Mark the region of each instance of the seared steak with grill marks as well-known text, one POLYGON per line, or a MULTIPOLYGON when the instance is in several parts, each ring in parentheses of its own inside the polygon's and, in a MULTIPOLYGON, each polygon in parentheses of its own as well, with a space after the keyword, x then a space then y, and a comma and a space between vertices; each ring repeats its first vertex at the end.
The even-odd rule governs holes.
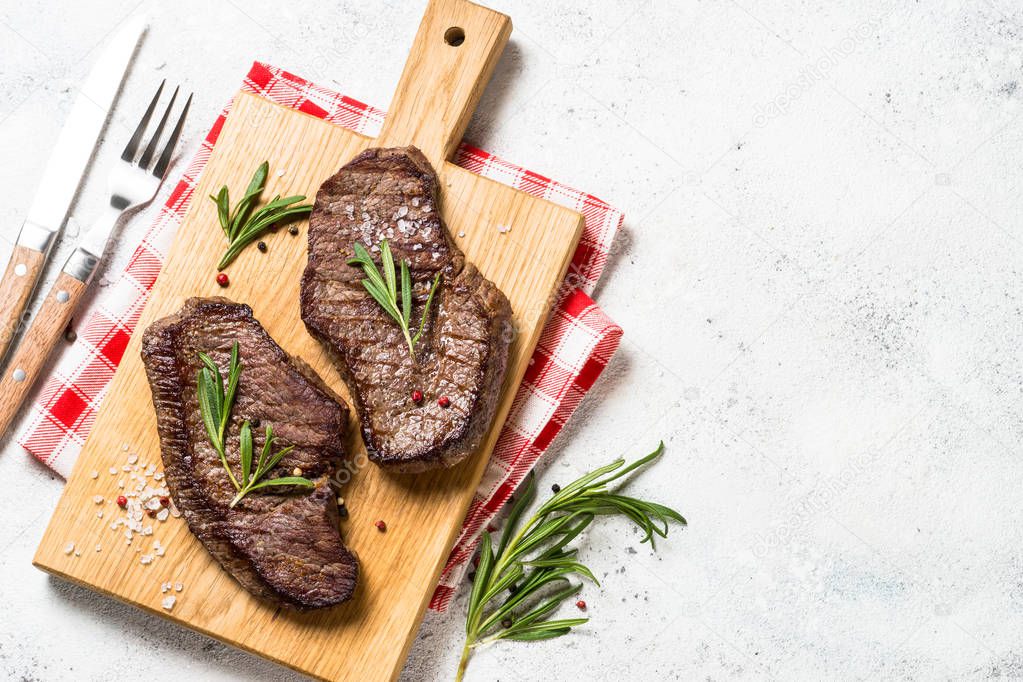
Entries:
POLYGON ((358 574, 358 562, 341 540, 336 497, 328 482, 343 455, 342 436, 347 419, 347 408, 308 367, 288 357, 253 317, 250 307, 221 298, 188 300, 180 312, 153 323, 144 333, 142 351, 154 403, 167 484, 192 532, 231 575, 254 595, 286 607, 303 609, 333 606, 352 597, 358 574), (203 426, 197 396, 197 373, 202 365, 197 354, 207 352, 227 378, 231 346, 238 342, 241 374, 226 440, 228 462, 236 476, 241 472, 238 435, 242 421, 253 423, 254 450, 257 456, 263 445, 266 424, 273 425, 275 452, 291 444, 294 448, 266 477, 290 475, 297 466, 315 485, 313 489, 282 487, 253 491, 232 509, 228 506, 236 492, 203 426))
POLYGON ((329 348, 358 408, 364 440, 371 460, 386 468, 408 473, 454 464, 477 448, 493 419, 507 363, 511 309, 507 298, 494 284, 482 276, 453 243, 439 214, 437 174, 418 148, 367 149, 320 186, 310 219, 308 261, 301 283, 301 313, 308 330, 329 348), (380 265, 379 244, 387 238, 396 263, 407 259, 414 283, 412 321, 417 328, 434 275, 443 274, 430 310, 426 329, 412 356, 397 324, 362 287, 363 270, 346 262, 354 255, 353 243, 362 242, 380 265), (412 397, 414 390, 423 393, 418 404, 412 397))

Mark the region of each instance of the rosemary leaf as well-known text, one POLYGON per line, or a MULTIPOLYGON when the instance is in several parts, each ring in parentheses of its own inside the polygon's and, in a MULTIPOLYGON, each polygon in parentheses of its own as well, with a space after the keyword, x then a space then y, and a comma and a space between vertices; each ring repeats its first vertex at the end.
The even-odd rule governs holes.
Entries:
POLYGON ((250 244, 261 236, 275 224, 280 225, 306 216, 312 211, 312 205, 308 204, 295 205, 305 200, 306 196, 296 195, 282 198, 278 195, 266 205, 256 211, 255 208, 265 187, 269 169, 269 163, 264 161, 257 169, 252 177, 243 197, 231 212, 228 187, 223 186, 216 196, 209 196, 217 205, 219 221, 228 241, 228 247, 217 266, 218 270, 223 270, 250 244))
POLYGON ((303 477, 291 476, 264 480, 249 487, 249 492, 271 486, 295 486, 313 487, 313 482, 303 477))
POLYGON ((406 326, 409 324, 411 318, 412 302, 412 291, 411 276, 407 261, 403 258, 401 261, 401 285, 402 307, 402 317, 406 326))
POLYGON ((360 242, 355 242, 353 248, 355 256, 348 260, 348 264, 361 267, 366 277, 361 282, 368 293, 399 326, 408 347, 411 357, 415 362, 415 347, 423 333, 435 293, 439 285, 441 277, 440 272, 435 276, 424 307, 418 330, 413 337, 410 327, 412 304, 412 280, 407 261, 403 259, 400 264, 401 276, 401 302, 399 306, 397 279, 394 258, 386 239, 379 244, 383 273, 382 275, 371 255, 360 242))
POLYGON ((577 550, 568 546, 598 516, 616 515, 628 519, 644 532, 644 540, 653 543, 655 536, 666 537, 671 523, 686 524, 684 517, 670 507, 621 494, 609 486, 652 462, 663 453, 663 442, 652 453, 629 465, 620 459, 586 474, 563 488, 539 506, 536 512, 523 523, 526 509, 532 505, 536 493, 535 480, 530 475, 521 495, 512 507, 495 552, 488 531, 482 535, 480 559, 467 609, 465 642, 455 679, 462 680, 472 653, 477 647, 500 640, 534 641, 559 637, 588 622, 588 618, 549 619, 559 608, 582 588, 582 582, 573 582, 572 577, 598 582, 590 569, 577 559, 577 550))
POLYGON ((239 447, 242 470, 242 476, 241 483, 243 487, 249 485, 251 476, 251 470, 253 451, 253 440, 249 422, 245 421, 241 426, 239 447))
POLYGON ((230 355, 227 388, 225 392, 224 380, 219 368, 208 354, 200 352, 198 356, 203 366, 197 374, 197 393, 201 417, 211 443, 218 453, 222 464, 237 494, 229 504, 232 508, 247 495, 256 490, 274 486, 290 486, 313 487, 313 482, 301 476, 287 476, 271 479, 264 478, 295 446, 288 446, 271 455, 274 439, 272 424, 266 426, 264 443, 253 470, 254 443, 250 424, 247 420, 242 423, 239 432, 239 457, 241 464, 241 482, 233 473, 226 457, 226 429, 229 424, 242 369, 238 343, 233 343, 230 355))

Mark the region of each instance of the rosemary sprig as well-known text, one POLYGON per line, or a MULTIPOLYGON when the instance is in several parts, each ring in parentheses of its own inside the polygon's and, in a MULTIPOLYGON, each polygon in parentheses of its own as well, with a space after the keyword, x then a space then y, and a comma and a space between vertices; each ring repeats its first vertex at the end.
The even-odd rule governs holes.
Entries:
POLYGON ((558 607, 581 589, 583 583, 573 584, 568 578, 573 574, 599 585, 591 571, 576 559, 577 550, 568 546, 598 515, 623 515, 644 531, 643 541, 655 546, 655 535, 666 539, 670 521, 685 525, 686 521, 677 511, 662 505, 626 496, 608 488, 609 484, 650 463, 662 454, 664 447, 662 442, 655 451, 628 466, 620 459, 585 475, 563 488, 543 504, 523 525, 519 522, 536 496, 535 479, 530 475, 524 492, 513 505, 496 549, 488 532, 483 532, 479 560, 469 601, 466 622, 466 638, 455 680, 462 680, 473 650, 498 640, 533 641, 558 637, 587 622, 587 618, 550 619, 558 607))
POLYGON ((274 439, 272 425, 266 425, 264 444, 257 459, 254 472, 252 467, 254 450, 251 428, 247 419, 241 426, 239 436, 239 452, 241 463, 241 480, 235 476, 228 463, 226 453, 226 434, 236 394, 242 367, 239 357, 239 347, 236 341, 232 346, 226 388, 219 368, 208 354, 200 352, 198 357, 204 366, 198 371, 197 382, 198 400, 202 420, 211 443, 219 455, 221 462, 237 492, 229 506, 233 507, 250 492, 273 486, 295 486, 312 487, 313 483, 304 477, 287 476, 270 479, 263 478, 294 448, 290 445, 271 455, 274 439))
POLYGON ((269 169, 268 161, 264 161, 256 170, 243 197, 231 212, 228 187, 223 185, 217 195, 209 195, 217 206, 218 219, 228 241, 229 247, 218 264, 217 269, 222 270, 234 260, 246 246, 260 237, 275 224, 282 224, 308 215, 312 208, 311 204, 297 204, 307 197, 298 195, 281 198, 279 194, 265 206, 253 212, 261 194, 265 187, 269 169))
POLYGON ((411 357, 415 360, 415 347, 423 333, 430 308, 442 274, 437 273, 431 286, 422 314, 418 329, 413 336, 410 326, 413 299, 411 276, 407 261, 402 259, 400 263, 400 273, 401 299, 399 308, 398 291, 398 279, 393 256, 386 238, 380 243, 381 261, 383 274, 379 271, 371 255, 361 243, 355 242, 354 247, 355 257, 348 260, 348 265, 360 265, 367 277, 361 281, 367 291, 398 324, 407 343, 411 357))

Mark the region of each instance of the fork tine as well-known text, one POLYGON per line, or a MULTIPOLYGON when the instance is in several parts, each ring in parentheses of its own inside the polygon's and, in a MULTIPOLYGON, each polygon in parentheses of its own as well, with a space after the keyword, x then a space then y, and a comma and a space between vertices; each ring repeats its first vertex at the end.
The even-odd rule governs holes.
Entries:
POLYGON ((187 100, 162 154, 153 170, 153 175, 162 179, 166 171, 183 127, 192 99, 192 94, 190 93, 187 100))
POLYGON ((128 143, 121 155, 121 159, 125 161, 131 162, 137 152, 139 144, 164 87, 165 83, 165 79, 161 83, 156 93, 128 143))
POLYGON ((161 118, 155 131, 151 139, 139 161, 139 167, 144 170, 147 169, 156 151, 159 140, 171 111, 172 111, 175 100, 179 91, 179 87, 176 87, 162 117, 161 118))

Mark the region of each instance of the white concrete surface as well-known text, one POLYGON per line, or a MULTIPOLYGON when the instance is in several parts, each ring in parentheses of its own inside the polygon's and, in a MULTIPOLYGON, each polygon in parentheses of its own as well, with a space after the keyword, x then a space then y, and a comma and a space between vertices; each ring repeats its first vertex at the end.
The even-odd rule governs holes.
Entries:
MULTIPOLYGON (((634 485, 636 492, 676 504, 692 524, 651 553, 622 522, 599 523, 585 539, 583 557, 604 580, 602 589, 585 588, 593 622, 577 634, 545 644, 501 644, 478 655, 469 672, 472 680, 627 679, 1023 679, 1023 506, 1021 289, 1023 8, 1006 0, 924 3, 719 0, 626 2, 492 0, 515 18, 515 34, 471 127, 470 137, 485 148, 613 201, 628 218, 597 298, 627 331, 621 351, 541 469, 544 487, 624 453, 634 457, 665 438, 668 457, 634 485)), ((423 2, 121 1, 46 3, 0 0, 0 181, 5 197, 0 230, 9 240, 16 233, 79 78, 108 30, 129 13, 149 9, 153 24, 128 81, 97 172, 127 135, 123 119, 143 106, 159 77, 181 82, 197 93, 186 137, 193 147, 254 58, 266 59, 382 107, 388 104, 423 2)), ((42 574, 29 561, 62 482, 9 443, 0 455, 6 522, 0 526, 0 678, 29 680, 190 679, 296 679, 288 671, 42 574)), ((459 599, 447 615, 426 618, 403 679, 449 679, 457 659, 464 603, 459 599)), ((73 215, 85 221, 101 204, 102 174, 89 177, 73 215)))

